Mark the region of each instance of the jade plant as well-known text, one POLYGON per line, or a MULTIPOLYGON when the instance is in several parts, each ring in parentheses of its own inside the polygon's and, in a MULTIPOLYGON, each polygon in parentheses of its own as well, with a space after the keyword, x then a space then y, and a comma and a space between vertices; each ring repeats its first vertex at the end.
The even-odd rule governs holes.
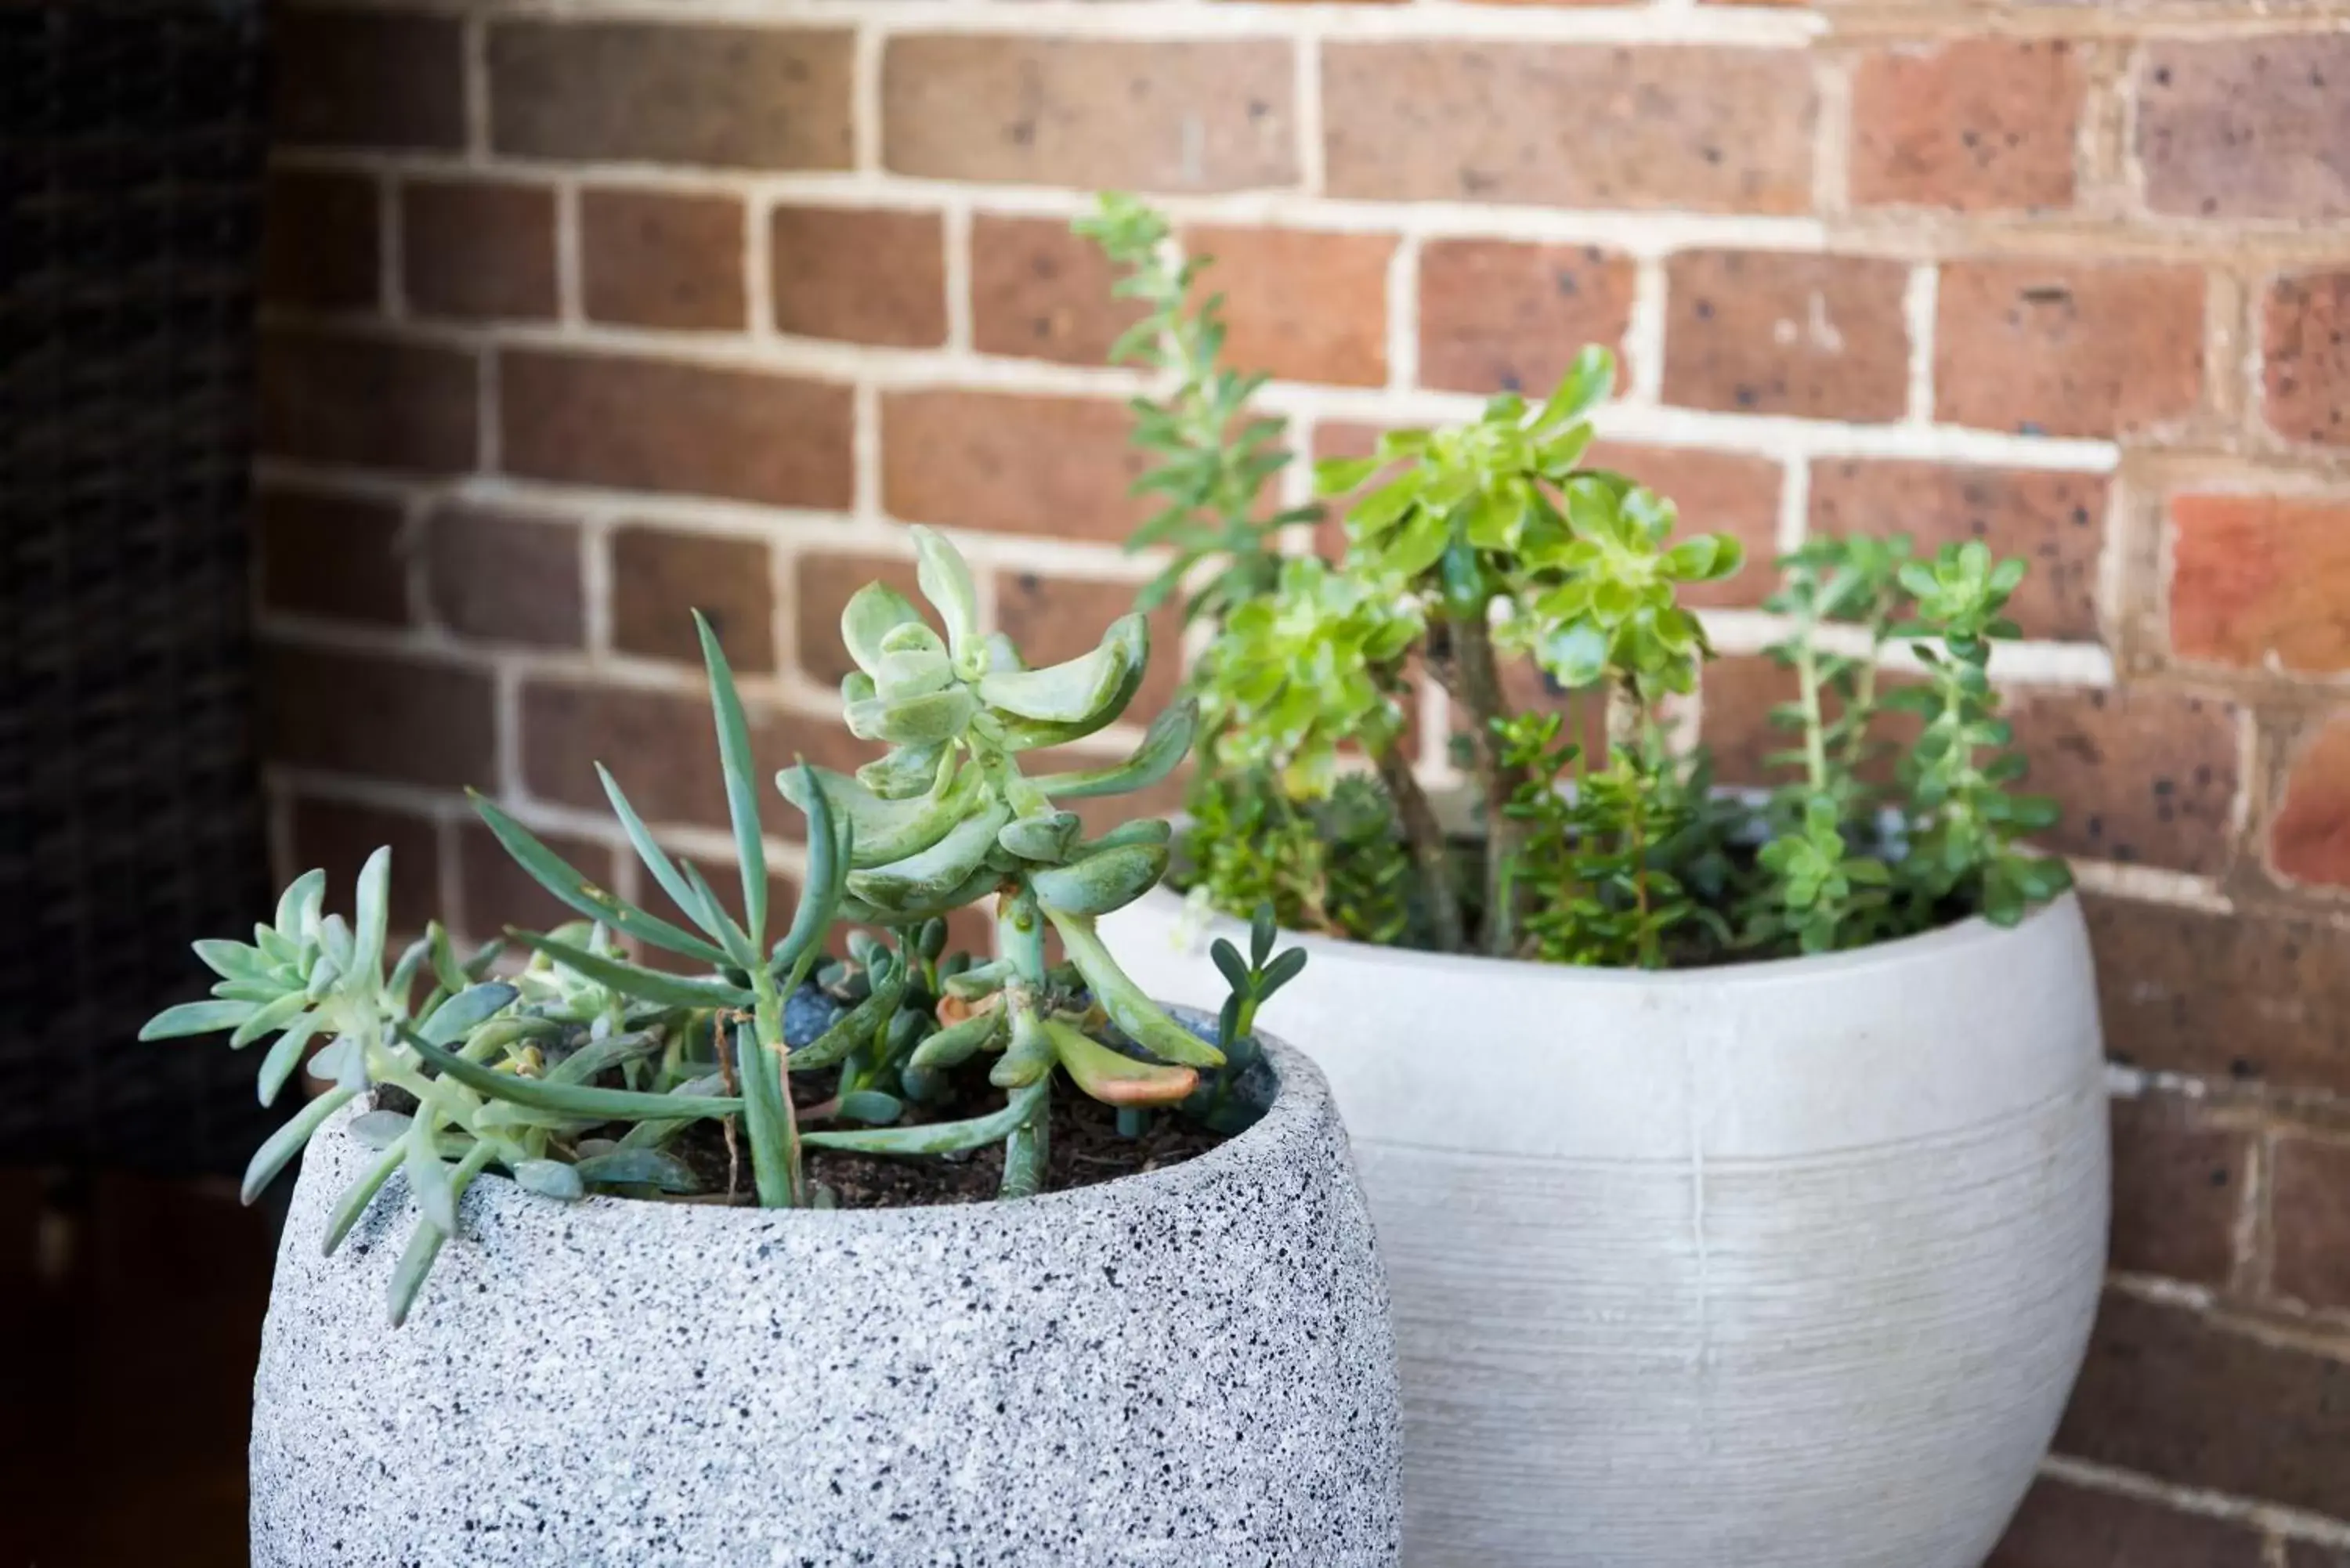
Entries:
POLYGON ((249 943, 205 940, 194 950, 219 978, 210 999, 167 1008, 140 1032, 150 1041, 227 1030, 234 1048, 273 1038, 260 1067, 260 1098, 271 1104, 302 1067, 327 1085, 264 1144, 244 1179, 250 1202, 345 1106, 372 1096, 348 1126, 378 1156, 336 1205, 323 1243, 332 1252, 398 1171, 420 1213, 391 1283, 391 1319, 400 1322, 457 1220, 466 1186, 494 1168, 547 1200, 576 1201, 594 1192, 717 1202, 746 1198, 766 1207, 831 1206, 837 1199, 810 1161, 826 1151, 906 1158, 1001 1148, 1000 1196, 1024 1198, 1045 1185, 1055 1080, 1117 1111, 1118 1131, 1135 1136, 1163 1113, 1227 1134, 1253 1120, 1253 1011, 1303 963, 1303 953, 1273 954, 1268 915, 1211 1039, 1183 1026, 1138 991, 1096 934, 1096 919, 1150 889, 1168 865, 1169 825, 1136 819, 1091 838, 1065 802, 1123 794, 1161 779, 1183 759, 1195 722, 1188 703, 1158 717, 1127 762, 1080 771, 1028 771, 1030 753, 1096 732, 1124 715, 1149 656, 1142 618, 1121 618, 1086 656, 1032 670, 1003 636, 982 636, 971 573, 949 541, 917 528, 920 587, 939 625, 890 588, 868 585, 847 605, 841 632, 856 665, 841 693, 849 730, 889 749, 851 776, 800 763, 776 775, 777 789, 806 819, 806 876, 788 922, 769 907, 767 856, 745 711, 715 635, 697 615, 742 889, 732 909, 698 867, 662 848, 608 771, 598 770, 620 830, 683 924, 596 885, 490 799, 475 807, 515 861, 581 919, 544 934, 518 929, 462 959, 437 921, 397 956, 389 952, 390 851, 379 848, 360 870, 351 918, 327 910, 324 872, 297 877, 249 943), (996 954, 946 953, 949 917, 993 900, 996 954), (1046 931, 1057 933, 1066 961, 1048 963, 1046 931), (827 957, 828 943, 846 924, 847 955, 827 957))
POLYGON ((1152 462, 1137 487, 1169 503, 1131 541, 1136 548, 1172 545, 1167 581, 1202 583, 1185 606, 1211 633, 1188 678, 1201 724, 1183 868, 1194 898, 1236 914, 1269 899, 1284 922, 1372 940, 1579 964, 1655 967, 1864 945, 1976 911, 2007 924, 2069 884, 2064 862, 2029 853, 2022 839, 2054 824, 2054 803, 2012 791, 2023 771, 1987 671, 1992 644, 2019 634, 2004 607, 2025 571, 1973 541, 1918 559, 1907 539, 1816 539, 1777 563, 1786 586, 1770 602, 1790 631, 1769 653, 1795 678, 1799 699, 1773 715, 1798 743, 1773 762, 1801 771, 1762 799, 1715 791, 1710 758, 1675 742, 1675 703, 1696 693, 1713 649, 1681 590, 1737 573, 1743 553, 1733 536, 1684 530, 1673 504, 1627 475, 1587 463, 1595 413, 1617 381, 1613 356, 1586 347, 1541 402, 1506 392, 1453 428, 1386 431, 1370 454, 1316 464, 1316 493, 1344 509, 1344 549, 1335 559, 1287 551, 1278 532, 1312 511, 1262 512, 1254 495, 1286 460, 1279 426, 1245 407, 1264 379, 1222 369, 1215 296, 1198 298, 1204 257, 1175 262, 1164 221, 1129 198, 1108 195, 1080 226, 1126 274, 1118 286, 1152 307, 1120 348, 1174 379, 1170 398, 1137 400, 1136 439, 1152 462), (1472 821, 1447 821, 1415 768, 1414 683, 1440 686, 1459 725, 1451 757, 1467 776, 1472 821), (1887 688, 1877 678, 1891 645, 1907 645, 1925 680, 1887 688), (1885 730, 1906 714, 1918 732, 1887 776, 1885 730))

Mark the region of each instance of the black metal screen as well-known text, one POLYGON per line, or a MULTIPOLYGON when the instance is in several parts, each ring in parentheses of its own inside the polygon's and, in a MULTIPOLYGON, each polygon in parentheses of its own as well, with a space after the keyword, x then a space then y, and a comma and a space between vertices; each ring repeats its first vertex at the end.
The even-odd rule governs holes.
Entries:
POLYGON ((264 138, 260 1, 0 3, 0 1163, 100 1163, 167 1170, 237 1168, 268 1116, 253 1104, 253 1062, 228 1054, 218 1037, 140 1046, 132 1033, 157 1005, 201 994, 206 977, 187 951, 192 936, 244 934, 269 894, 251 726, 247 537, 254 296, 264 138))

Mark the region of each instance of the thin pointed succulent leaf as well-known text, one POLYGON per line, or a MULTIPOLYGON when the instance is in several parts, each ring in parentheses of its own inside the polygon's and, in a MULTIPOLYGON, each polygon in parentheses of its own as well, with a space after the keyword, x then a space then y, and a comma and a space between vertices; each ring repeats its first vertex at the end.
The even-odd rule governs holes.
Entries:
POLYGON ((247 1001, 203 1001, 180 1003, 164 1009, 141 1026, 137 1038, 142 1042, 182 1037, 237 1028, 260 1011, 260 1003, 247 1001))
POLYGON ((224 939, 205 939, 193 942, 192 948, 197 957, 223 979, 234 981, 265 978, 273 967, 259 949, 224 939))
POLYGON ((639 1031, 608 1035, 594 1040, 547 1069, 543 1080, 551 1083, 584 1084, 599 1073, 622 1063, 657 1053, 663 1044, 662 1037, 653 1031, 639 1031))
POLYGON ((282 938, 297 944, 304 940, 309 912, 322 904, 327 882, 327 873, 321 868, 313 868, 298 876, 284 889, 275 912, 274 928, 282 938))
POLYGON ((345 969, 350 983, 365 988, 377 988, 382 981, 381 967, 389 927, 389 905, 391 849, 386 846, 377 847, 363 866, 357 883, 352 955, 345 969))
POLYGON ((442 1002, 419 1026, 419 1033, 436 1044, 449 1045, 503 1010, 521 994, 515 986, 504 982, 485 982, 473 985, 442 1002))
POLYGON ((385 1109, 377 1109, 366 1112, 353 1118, 346 1129, 348 1136, 378 1152, 401 1147, 414 1120, 410 1115, 385 1109))
POLYGON ((661 888, 681 911, 691 911, 692 905, 685 881, 669 855, 659 846, 614 777, 599 761, 594 765, 608 802, 636 853, 661 888))
POLYGON ((309 1012, 285 1030, 265 1058, 258 1075, 257 1089, 259 1103, 265 1106, 273 1104, 280 1090, 300 1064, 305 1049, 325 1022, 321 1014, 309 1012))
POLYGON ((971 572, 962 555, 945 536, 928 527, 916 525, 911 531, 918 556, 918 585, 925 598, 937 609, 947 629, 949 646, 958 664, 977 649, 980 640, 976 590, 971 572))
POLYGON ((444 992, 452 995, 466 989, 467 978, 465 971, 457 960, 446 929, 437 921, 428 923, 428 937, 431 942, 430 961, 436 985, 444 992))
POLYGON ((1041 775, 1030 781, 1048 798, 1085 798, 1129 793, 1159 782, 1174 771, 1189 753, 1198 726, 1197 702, 1187 699, 1170 707, 1154 719, 1135 752, 1122 763, 1094 769, 1041 775))
POLYGON ((1229 940, 1220 938, 1211 944, 1211 959, 1232 992, 1239 994, 1248 994, 1253 989, 1253 981, 1248 967, 1243 961, 1238 950, 1229 940))
POLYGON ((1046 1020, 1044 1026, 1061 1064, 1082 1092, 1098 1102, 1118 1106, 1173 1105, 1188 1097, 1199 1085, 1197 1070, 1140 1061, 1112 1050, 1060 1020, 1046 1020))
POLYGON ((366 1082, 364 1053, 359 1040, 348 1035, 338 1038, 311 1056, 307 1064, 307 1073, 312 1077, 354 1088, 363 1087, 366 1082))
POLYGON ((880 641, 892 630, 905 624, 921 624, 921 614, 906 597, 882 583, 868 583, 853 594, 843 608, 840 628, 843 647, 858 668, 869 675, 878 670, 882 655, 880 641))
POLYGON ((1004 1139, 1044 1100, 1049 1089, 1049 1078, 1014 1092, 1005 1106, 987 1116, 959 1121, 860 1131, 824 1131, 804 1134, 802 1141, 811 1147, 886 1155, 934 1155, 979 1147, 1004 1139))
POLYGON ((423 1040, 403 1025, 400 1035, 435 1070, 485 1096, 543 1110, 598 1120, 684 1119, 740 1114, 744 1105, 739 1097, 652 1094, 547 1083, 497 1071, 470 1061, 423 1040))
POLYGON ((1268 900, 1259 903, 1253 915, 1251 925, 1251 962, 1253 967, 1262 970, 1273 950, 1278 929, 1274 904, 1268 900))
POLYGON ((234 1030, 229 1041, 232 1049, 242 1049, 267 1033, 286 1026, 309 1008, 310 998, 299 992, 283 995, 273 1002, 264 1004, 234 1030))
POLYGON ((1223 1055, 1172 1020, 1124 973, 1099 940, 1091 919, 1065 914, 1046 905, 1044 911, 1062 938, 1065 950, 1115 1025, 1137 1044, 1162 1061, 1201 1068, 1222 1066, 1223 1055))
POLYGON ((629 996, 667 1006, 746 1008, 755 1001, 752 992, 722 980, 676 975, 604 956, 569 943, 512 929, 509 937, 590 981, 629 996))
POLYGON ((1129 845, 1099 851, 1068 865, 1037 868, 1027 873, 1029 884, 1042 905, 1076 916, 1100 916, 1129 904, 1155 887, 1167 868, 1170 851, 1166 845, 1129 845))
POLYGON ((358 1093, 356 1089, 339 1086, 312 1100, 268 1137, 255 1153, 246 1168, 241 1187, 241 1200, 249 1206, 307 1143, 309 1137, 358 1093))
POLYGON ((388 1146, 379 1147, 376 1160, 338 1197, 321 1241, 322 1255, 332 1255, 404 1158, 404 1147, 396 1141, 388 1146))
POLYGON ((1304 948, 1292 948, 1283 952, 1263 968, 1261 974, 1259 994, 1260 1000, 1270 998, 1274 992, 1293 979, 1305 968, 1308 955, 1304 948))
POLYGON ((859 1089, 842 1095, 837 1101, 837 1114, 840 1119, 869 1126, 883 1126, 896 1121, 903 1113, 904 1104, 899 1097, 879 1090, 859 1089))
POLYGON ((452 1236, 456 1232, 455 1199, 448 1167, 440 1157, 435 1124, 438 1119, 428 1112, 416 1119, 403 1143, 403 1169, 411 1193, 426 1220, 452 1236))
POLYGON ((754 1186, 762 1208, 795 1208, 800 1199, 801 1171, 800 1144, 783 1057, 761 1044, 751 1024, 739 1024, 735 1031, 735 1064, 743 1092, 744 1127, 751 1146, 754 1186))
POLYGON ((430 955, 432 939, 429 931, 410 943, 395 963, 385 993, 396 1007, 406 1009, 411 996, 416 977, 423 971, 430 955))
POLYGON ((1148 659, 1148 624, 1139 615, 1128 614, 1113 622, 1095 649, 1075 659, 1037 670, 985 675, 978 683, 978 695, 990 708, 1019 718, 1047 723, 1077 723, 1116 714, 1128 673, 1148 659))
POLYGON ((671 1192, 688 1194, 702 1191, 702 1185, 681 1161, 655 1149, 629 1148, 585 1157, 570 1168, 581 1182, 626 1185, 650 1185, 671 1192))
POLYGON ((729 915, 713 888, 690 860, 681 863, 692 901, 687 906, 700 923, 718 936, 728 956, 727 961, 735 968, 747 970, 757 966, 756 949, 748 932, 729 915))
POLYGON ((808 832, 805 874, 792 923, 769 957, 770 971, 778 974, 814 956, 829 929, 840 902, 847 868, 854 863, 857 848, 854 821, 836 821, 830 798, 816 784, 813 771, 803 762, 796 771, 806 801, 808 832))
POLYGON ((477 811, 510 856, 536 881, 569 908, 639 940, 673 952, 718 966, 730 961, 723 948, 639 909, 590 882, 495 804, 477 792, 471 794, 477 811))
POLYGON ((747 721, 729 665, 709 620, 697 610, 693 614, 711 687, 723 773, 743 891, 743 927, 754 949, 764 941, 768 896, 766 864, 757 807, 756 775, 747 721))
POLYGON ((285 981, 275 980, 248 980, 234 981, 223 980, 215 982, 211 989, 212 995, 222 1000, 239 1001, 265 1004, 276 1002, 288 992, 285 981))
POLYGON ((841 1016, 813 1041, 789 1053, 788 1066, 790 1071, 813 1071, 834 1065, 857 1048, 871 1042, 883 1019, 893 1013, 904 993, 907 977, 901 972, 893 972, 862 1001, 841 1016))
POLYGON ((420 1220, 411 1231, 395 1267, 386 1293, 389 1322, 394 1329, 402 1325, 445 1241, 445 1234, 428 1221, 420 1220))
POLYGON ((539 1158, 521 1161, 513 1168, 512 1174, 517 1185, 534 1195, 563 1202, 576 1202, 586 1195, 585 1184, 580 1175, 572 1166, 555 1159, 539 1158))

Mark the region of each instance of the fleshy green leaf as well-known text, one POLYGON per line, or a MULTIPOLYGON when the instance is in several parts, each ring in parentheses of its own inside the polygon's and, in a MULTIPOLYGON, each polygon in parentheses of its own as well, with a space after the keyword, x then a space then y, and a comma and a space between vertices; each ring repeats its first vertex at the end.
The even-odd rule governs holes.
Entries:
POLYGON ((511 929, 509 937, 589 980, 630 997, 667 1006, 740 1008, 751 1007, 755 1000, 750 992, 718 979, 674 975, 611 958, 547 937, 511 929))
POLYGON ((976 589, 967 564, 950 541, 933 529, 917 524, 910 530, 918 555, 918 584, 922 594, 938 611, 947 629, 949 646, 959 665, 976 650, 980 640, 976 589))
POLYGON ((477 811, 512 857, 538 883, 571 909, 629 935, 665 950, 717 966, 729 962, 728 955, 718 946, 639 909, 590 882, 495 804, 475 791, 471 795, 477 811))
POLYGON ((959 1121, 861 1131, 833 1130, 806 1133, 801 1140, 810 1147, 888 1155, 933 1155, 973 1148, 1002 1140, 1022 1123, 1049 1092, 1049 1077, 1014 1092, 1004 1107, 985 1116, 959 1121))
POLYGON ((489 1069, 424 1041, 403 1026, 400 1035, 436 1071, 490 1098, 593 1120, 687 1119, 740 1114, 744 1105, 739 1097, 652 1094, 547 1083, 489 1069))
POLYGON ((303 1147, 310 1137, 359 1092, 356 1088, 337 1087, 312 1100, 290 1120, 276 1130, 256 1149, 244 1173, 241 1191, 242 1201, 249 1206, 267 1185, 303 1147))
POLYGON ((754 948, 764 944, 768 897, 766 865, 757 807, 756 776, 746 717, 727 661, 707 618, 697 610, 693 614, 712 691, 722 766, 743 890, 744 929, 754 948))
POLYGON ((243 1024, 261 1010, 259 1003, 244 1001, 202 1001, 177 1004, 163 1010, 142 1025, 137 1037, 142 1042, 181 1037, 234 1029, 243 1024))

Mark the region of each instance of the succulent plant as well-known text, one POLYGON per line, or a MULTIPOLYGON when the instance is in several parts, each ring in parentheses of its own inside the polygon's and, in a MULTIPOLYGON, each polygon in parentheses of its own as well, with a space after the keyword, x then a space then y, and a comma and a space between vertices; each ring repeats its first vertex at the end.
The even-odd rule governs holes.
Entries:
POLYGON ((1090 839, 1065 801, 1123 794, 1162 778, 1183 759, 1195 721, 1188 704, 1159 716, 1123 763, 1027 775, 1023 755, 1097 732, 1125 714, 1149 656, 1143 621, 1123 617, 1086 656, 1032 670, 1003 637, 982 638, 969 568, 943 536, 916 529, 920 586, 941 626, 879 584, 852 597, 841 629, 858 670, 843 685, 848 727, 890 749, 852 777, 798 763, 775 781, 807 819, 806 866, 797 909, 772 943, 766 859, 745 712, 717 638, 698 616, 743 894, 739 919, 695 867, 661 848, 609 772, 598 770, 621 831, 685 925, 594 885, 494 802, 476 796, 477 810, 517 864, 582 919, 546 934, 515 930, 461 961, 438 924, 387 965, 390 850, 378 849, 359 874, 353 918, 326 912, 323 872, 297 877, 251 943, 200 940, 195 952, 219 977, 211 999, 165 1009, 140 1032, 150 1041, 229 1030, 235 1048, 275 1036, 261 1066, 261 1099, 271 1103, 299 1067, 329 1083, 255 1154, 244 1182, 249 1202, 340 1109, 372 1089, 375 1104, 351 1124, 380 1157, 336 1205, 324 1245, 332 1251, 398 1171, 421 1213, 391 1282, 391 1317, 400 1321, 457 1220, 462 1192, 492 1166, 549 1200, 576 1200, 593 1191, 692 1198, 714 1184, 680 1142, 689 1128, 715 1120, 724 1130, 730 1199, 744 1138, 758 1203, 825 1206, 832 1196, 807 1173, 811 1148, 914 1158, 1003 1145, 1003 1196, 1034 1194, 1044 1181, 1054 1073, 1119 1113, 1121 1127, 1170 1106, 1220 1131, 1237 1129, 1232 1085, 1256 1057, 1246 1023, 1304 956, 1272 957, 1267 925, 1212 1044, 1145 998, 1103 946, 1095 919, 1151 888, 1169 860, 1169 825, 1134 820, 1090 839), (983 961, 944 952, 947 916, 993 898, 999 954, 983 961), (950 1120, 959 1070, 985 1054, 1002 1106, 950 1120), (621 939, 707 968, 682 974, 630 959, 621 939), (789 1075, 835 1073, 827 1097, 801 1105, 789 1075), (881 929, 849 933, 846 961, 824 956, 838 919, 881 929), (1057 932, 1066 961, 1048 965, 1046 931, 1057 932))
POLYGON ((1753 814, 1714 798, 1707 760, 1672 746, 1665 703, 1695 690, 1712 648, 1680 591, 1738 571, 1742 549, 1731 535, 1682 532, 1674 504, 1625 475, 1586 465, 1596 410, 1617 380, 1613 355, 1586 347, 1540 404, 1506 391, 1451 428, 1386 431, 1370 454, 1317 463, 1317 493, 1346 504, 1343 559, 1284 558, 1273 541, 1303 510, 1255 522, 1256 488, 1283 466, 1282 425, 1245 406, 1264 378, 1221 369, 1216 299, 1195 302, 1198 262, 1172 260, 1169 226, 1141 202, 1110 194, 1076 228, 1096 239, 1152 314, 1121 347, 1180 377, 1173 400, 1137 400, 1135 441, 1151 465, 1136 488, 1170 502, 1130 543, 1171 546, 1169 577, 1206 584, 1187 607, 1215 629, 1192 675, 1203 721, 1186 856, 1194 895, 1234 915, 1269 899, 1285 919, 1360 938, 1592 965, 1650 965, 1864 944, 1975 910, 2007 923, 2067 884, 2064 864, 2021 849, 2019 836, 2054 824, 2054 803, 2007 792, 2021 772, 1985 670, 1991 641, 2016 634, 2002 608, 2025 571, 1974 542, 1914 561, 1907 540, 1817 540, 1778 563, 1787 586, 1770 604, 1794 625, 1773 654, 1797 672, 1802 696, 1780 719, 1803 732, 1804 778, 1753 814), (1415 677, 1440 685, 1462 727, 1453 750, 1482 812, 1473 848, 1451 838, 1415 772, 1403 719, 1415 677), (1888 844, 1875 817, 1888 807, 1862 765, 1885 748, 1870 725, 1886 708, 1918 712, 1924 732, 1899 766, 1901 829, 1888 844), (1513 711, 1500 659, 1531 658, 1553 691, 1606 714, 1604 740, 1589 744, 1557 712, 1513 711), (1331 854, 1342 821, 1358 844, 1365 791, 1383 794, 1392 855, 1331 854), (1909 640, 1929 674, 1923 685, 1879 697, 1877 658, 1889 640, 1909 640), (1866 655, 1836 655, 1815 638, 1830 620, 1866 628, 1866 655))

